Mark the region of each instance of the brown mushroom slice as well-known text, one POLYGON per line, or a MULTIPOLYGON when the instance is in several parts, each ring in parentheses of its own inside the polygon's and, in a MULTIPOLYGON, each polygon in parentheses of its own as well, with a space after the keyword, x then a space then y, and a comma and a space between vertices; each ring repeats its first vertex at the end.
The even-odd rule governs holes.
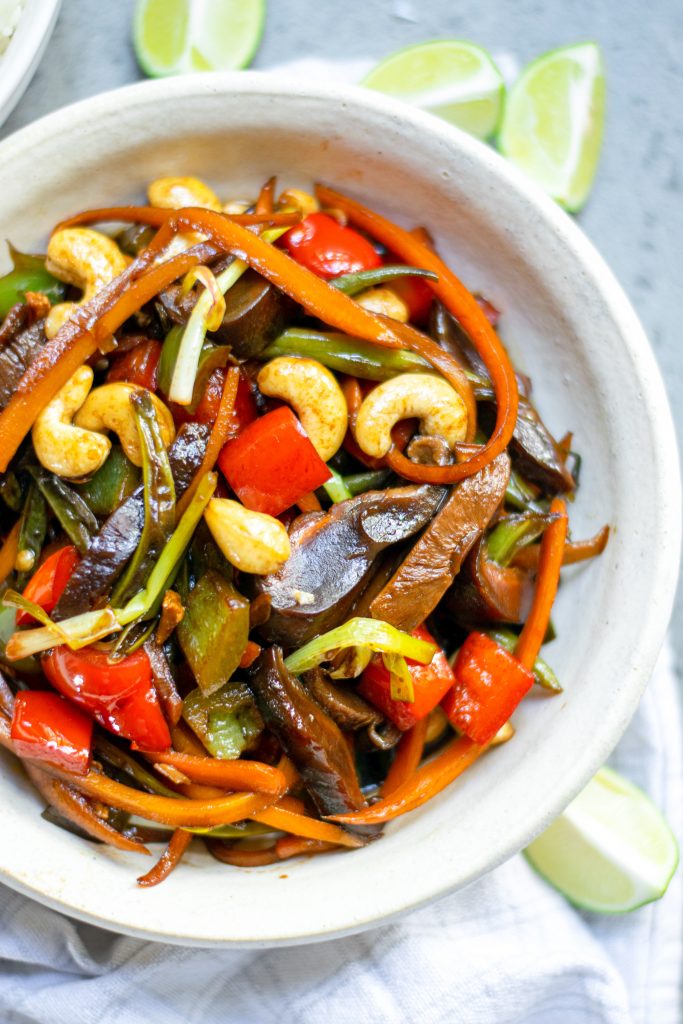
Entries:
POLYGON ((335 505, 326 512, 305 513, 295 520, 290 531, 291 555, 279 571, 254 580, 255 594, 266 593, 271 597, 271 616, 259 631, 266 641, 289 647, 299 646, 314 636, 327 631, 344 621, 353 602, 371 576, 374 560, 387 547, 411 537, 429 523, 447 493, 445 488, 426 485, 413 485, 382 491, 370 491, 335 505))
MULTIPOLYGON (((278 738, 283 748, 296 767, 320 814, 329 815, 362 808, 366 802, 361 790, 353 758, 342 733, 332 717, 309 695, 301 682, 286 669, 281 648, 275 646, 264 650, 256 661, 250 684, 265 723, 278 738)), ((365 834, 374 834, 375 829, 365 834)))
POLYGON ((510 474, 510 460, 503 452, 487 466, 455 487, 445 504, 410 551, 390 580, 370 604, 371 615, 407 632, 413 630, 429 616, 452 583, 468 553, 482 533, 503 500, 510 474))
POLYGON ((481 537, 466 560, 463 569, 446 596, 442 607, 461 625, 471 628, 488 626, 496 622, 519 623, 524 621, 530 608, 534 588, 532 577, 529 573, 514 567, 500 565, 487 556, 487 545, 481 537))

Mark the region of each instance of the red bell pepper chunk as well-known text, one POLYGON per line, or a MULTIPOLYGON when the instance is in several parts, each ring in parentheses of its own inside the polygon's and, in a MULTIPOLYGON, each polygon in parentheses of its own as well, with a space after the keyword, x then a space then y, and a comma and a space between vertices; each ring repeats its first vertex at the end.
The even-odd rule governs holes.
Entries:
POLYGON ((434 292, 424 280, 417 276, 405 276, 391 282, 390 287, 401 298, 408 308, 410 322, 419 325, 425 324, 428 319, 434 297, 434 292))
POLYGON ((282 236, 282 242, 294 259, 320 277, 330 279, 343 274, 376 268, 382 265, 382 260, 370 242, 355 230, 341 225, 332 217, 323 213, 312 213, 282 236))
POLYGON ((152 338, 141 342, 134 348, 114 358, 107 376, 107 382, 115 382, 122 381, 146 388, 153 392, 157 390, 158 372, 158 366, 161 354, 162 343, 152 338))
POLYGON ((330 471, 317 453, 299 421, 289 407, 282 406, 257 419, 246 427, 239 436, 225 445, 218 458, 218 464, 233 491, 247 508, 276 516, 288 508, 304 495, 318 487, 331 477, 330 471))
POLYGON ((442 700, 442 707, 453 726, 478 745, 489 743, 504 724, 534 683, 533 673, 527 669, 511 654, 489 637, 481 633, 473 632, 467 638, 460 649, 454 665, 455 685, 442 700))
MULTIPOLYGON (((443 651, 439 649, 429 664, 425 665, 406 659, 414 687, 414 701, 410 702, 392 699, 390 673, 386 668, 380 655, 375 655, 363 673, 357 692, 375 706, 401 730, 408 730, 432 711, 454 683, 454 676, 443 651)), ((421 625, 412 631, 412 636, 436 644, 435 640, 425 626, 421 625)))
MULTIPOLYGON (((217 368, 210 375, 203 395, 194 413, 190 413, 187 408, 171 402, 170 406, 177 428, 187 422, 199 422, 213 424, 217 417, 227 372, 222 368, 217 368)), ((240 374, 235 402, 230 421, 230 437, 236 437, 250 423, 257 418, 258 412, 249 382, 245 375, 240 374)))
POLYGON ((16 752, 19 756, 34 760, 47 762, 68 771, 85 774, 89 768, 92 750, 93 721, 64 697, 47 691, 22 691, 16 695, 11 726, 11 738, 16 752))
POLYGON ((60 645, 43 657, 42 666, 47 679, 57 690, 90 713, 108 730, 130 740, 143 750, 164 750, 171 746, 170 733, 162 712, 153 683, 151 666, 146 652, 140 649, 117 662, 109 662, 107 652, 88 647, 75 651, 60 645))
MULTIPOLYGON (((23 592, 23 596, 39 606, 48 614, 54 609, 69 580, 80 560, 77 550, 73 545, 68 545, 54 552, 40 565, 27 584, 23 592)), ((24 625, 34 621, 33 617, 27 611, 19 611, 16 619, 17 625, 24 625)))

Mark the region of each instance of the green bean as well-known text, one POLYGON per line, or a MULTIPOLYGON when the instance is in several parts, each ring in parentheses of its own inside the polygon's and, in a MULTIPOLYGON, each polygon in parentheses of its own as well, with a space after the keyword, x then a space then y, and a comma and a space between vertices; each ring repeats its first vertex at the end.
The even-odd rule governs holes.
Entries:
MULTIPOLYGON (((533 670, 536 683, 545 689, 555 694, 563 693, 563 689, 555 673, 544 659, 538 657, 534 663, 533 670)), ((493 639, 502 647, 513 653, 518 641, 518 636, 510 630, 498 628, 485 631, 493 639)))
POLYGON ((43 496, 63 529, 80 554, 84 554, 98 528, 97 520, 83 498, 59 477, 40 467, 31 467, 29 471, 43 496))
POLYGON ((349 273, 341 275, 330 282, 334 287, 348 295, 353 296, 370 287, 391 281, 404 276, 416 276, 436 281, 439 277, 434 273, 425 269, 403 265, 385 265, 380 267, 354 273, 349 273))
POLYGON ((23 512, 21 517, 17 548, 17 569, 16 590, 23 589, 35 568, 44 543, 47 529, 47 508, 45 500, 37 485, 33 481, 29 487, 23 512))

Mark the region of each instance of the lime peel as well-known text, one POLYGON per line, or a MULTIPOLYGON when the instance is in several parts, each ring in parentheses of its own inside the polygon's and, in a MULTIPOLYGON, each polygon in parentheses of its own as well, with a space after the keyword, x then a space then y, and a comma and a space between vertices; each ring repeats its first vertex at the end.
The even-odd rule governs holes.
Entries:
POLYGON ((660 898, 665 892, 678 864, 679 855, 676 841, 664 817, 644 793, 611 769, 602 768, 573 802, 525 852, 530 864, 569 900, 583 909, 605 913, 625 913, 660 898))
POLYGON ((488 138, 495 133, 500 119, 505 91, 502 75, 490 55, 482 48, 468 41, 457 39, 444 39, 408 46, 391 54, 370 71, 361 83, 367 87, 404 100, 438 116, 482 139, 488 138))

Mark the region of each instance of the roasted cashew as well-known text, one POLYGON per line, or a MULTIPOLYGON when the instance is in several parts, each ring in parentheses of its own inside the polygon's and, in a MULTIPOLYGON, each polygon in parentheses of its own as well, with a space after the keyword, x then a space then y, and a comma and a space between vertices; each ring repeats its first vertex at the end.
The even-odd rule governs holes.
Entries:
POLYGON ((269 515, 247 509, 238 502, 228 499, 212 498, 204 512, 204 518, 214 539, 229 562, 241 571, 253 574, 264 575, 277 571, 290 556, 290 543, 287 531, 282 523, 269 515))
POLYGON ((301 213, 305 217, 313 213, 319 212, 320 208, 318 201, 315 196, 303 190, 294 188, 290 188, 283 192, 280 197, 280 203, 285 205, 289 208, 293 208, 301 213))
POLYGON ((73 425, 72 419, 87 397, 93 383, 93 369, 84 365, 78 369, 39 414, 32 429, 32 437, 35 453, 42 466, 61 477, 77 479, 91 475, 104 464, 111 448, 111 442, 102 434, 73 425))
POLYGON ((48 315, 45 326, 47 338, 52 338, 80 305, 84 305, 99 291, 125 270, 128 260, 113 240, 106 235, 90 228, 74 227, 57 230, 50 239, 47 250, 46 268, 61 281, 81 288, 83 293, 79 303, 61 303, 54 306, 48 315))
POLYGON ((346 401, 340 387, 332 373, 316 360, 291 356, 282 356, 275 358, 264 365, 257 377, 259 389, 266 395, 283 399, 294 408, 311 442, 322 460, 326 462, 338 451, 344 439, 348 422, 348 411, 346 401))
POLYGON ((444 378, 429 374, 405 373, 383 382, 366 396, 358 412, 355 429, 356 441, 366 454, 379 459, 387 454, 392 444, 391 431, 393 426, 402 419, 416 417, 420 419, 420 434, 443 437, 451 447, 465 438, 467 427, 467 416, 465 406, 459 395, 444 378))
MULTIPOLYGON (((102 385, 91 392, 75 417, 75 424, 88 430, 102 432, 110 430, 117 434, 126 455, 135 466, 142 466, 142 456, 134 411, 129 399, 132 393, 143 389, 121 381, 102 385)), ((150 391, 150 396, 154 405, 164 445, 168 448, 175 436, 175 428, 173 419, 169 409, 150 391)))
POLYGON ((395 291, 388 287, 379 286, 367 289, 355 297, 355 301, 364 308, 372 312, 382 314, 403 323, 407 323, 409 319, 409 310, 406 304, 395 291))
POLYGON ((148 198, 151 205, 155 207, 174 210, 186 207, 199 207, 217 211, 223 209, 220 201, 211 188, 198 178, 189 176, 183 177, 168 176, 156 179, 149 184, 148 191, 148 198))

